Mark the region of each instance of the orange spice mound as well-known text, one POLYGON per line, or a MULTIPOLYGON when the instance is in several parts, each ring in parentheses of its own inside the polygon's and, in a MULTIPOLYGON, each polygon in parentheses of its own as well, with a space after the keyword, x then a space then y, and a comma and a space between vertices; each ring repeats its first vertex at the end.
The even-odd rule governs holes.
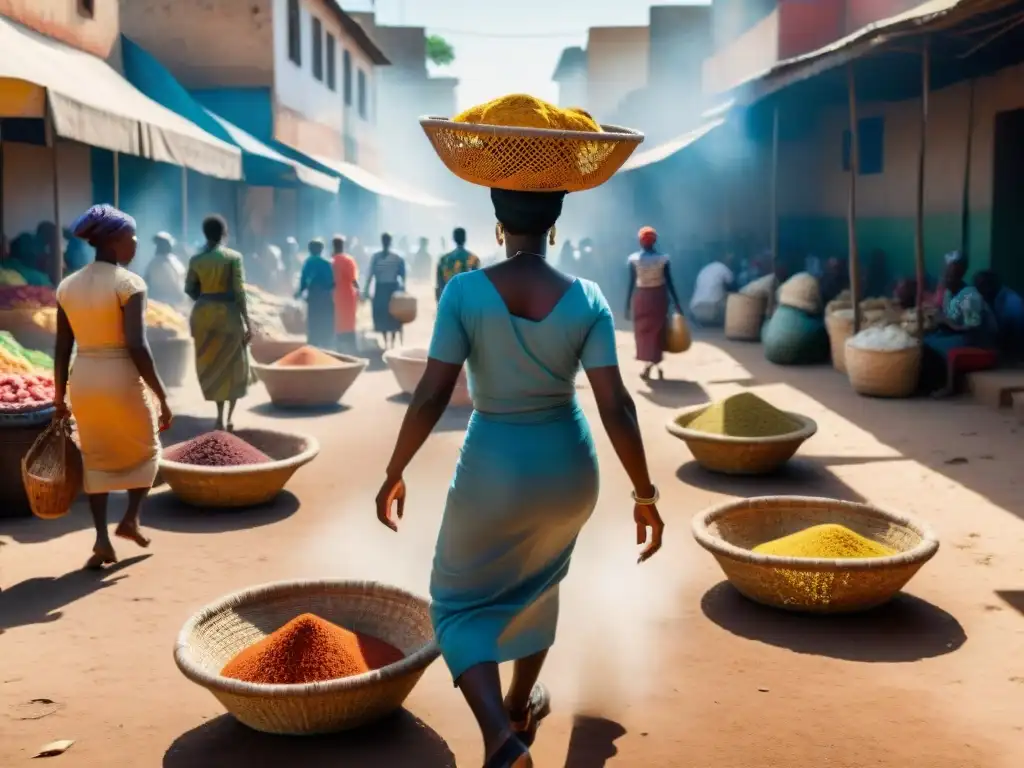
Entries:
POLYGON ((340 360, 314 347, 308 346, 304 346, 289 353, 278 360, 273 364, 276 366, 300 366, 304 367, 313 366, 320 366, 339 365, 340 360))
POLYGON ((312 614, 302 614, 260 641, 240 652, 225 665, 221 672, 223 676, 251 683, 270 684, 301 684, 345 678, 375 670, 396 662, 404 657, 402 652, 388 643, 368 635, 347 630, 312 614))

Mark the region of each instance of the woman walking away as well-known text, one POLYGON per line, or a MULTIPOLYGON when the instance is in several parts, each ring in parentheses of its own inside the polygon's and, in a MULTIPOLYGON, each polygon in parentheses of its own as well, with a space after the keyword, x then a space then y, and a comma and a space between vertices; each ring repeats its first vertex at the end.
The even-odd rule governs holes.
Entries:
POLYGON ((343 236, 337 235, 332 240, 335 316, 335 328, 337 348, 343 353, 354 354, 357 349, 356 337, 357 315, 359 298, 358 267, 354 258, 345 251, 345 242, 343 236))
POLYGON ((91 207, 72 226, 73 236, 86 240, 96 251, 96 260, 63 280, 57 290, 58 311, 55 362, 57 419, 67 417, 66 394, 70 399, 70 408, 76 420, 84 468, 84 485, 96 530, 96 542, 86 568, 98 568, 118 561, 107 528, 107 495, 113 491, 128 491, 128 507, 114 535, 148 548, 150 541, 140 530, 140 510, 157 474, 160 447, 156 430, 170 427, 172 415, 145 336, 146 283, 126 268, 135 256, 137 245, 135 219, 108 205, 91 207), (154 418, 147 386, 157 398, 159 419, 154 418), (72 349, 77 345, 76 359, 69 376, 72 349))
POLYGON ((641 375, 645 380, 650 378, 652 369, 656 369, 660 378, 664 378, 661 364, 667 327, 668 299, 670 295, 677 311, 682 316, 681 304, 672 283, 669 258, 656 250, 657 234, 653 227, 643 227, 638 234, 641 250, 631 255, 628 260, 630 277, 627 289, 626 308, 627 320, 632 315, 637 359, 645 363, 645 367, 641 375))
POLYGON ((381 334, 384 340, 385 348, 389 349, 393 347, 396 339, 401 339, 402 324, 391 315, 389 306, 391 297, 397 290, 404 290, 406 277, 406 264, 404 258, 391 250, 392 236, 385 232, 381 237, 382 249, 372 257, 364 290, 364 297, 370 298, 370 284, 374 284, 372 299, 372 311, 374 328, 376 332, 381 334))
POLYGON ((650 541, 639 557, 644 562, 661 547, 663 525, 655 505, 659 494, 650 480, 635 408, 618 370, 612 314, 598 286, 555 270, 545 259, 545 241, 552 238, 565 193, 491 190, 499 243, 504 243, 506 258, 494 266, 455 275, 441 296, 425 373, 412 398, 376 501, 379 522, 396 531, 407 501, 403 474, 445 411, 463 366, 467 364, 474 407, 448 496, 435 553, 430 588, 435 635, 451 673, 480 726, 484 743, 486 768, 528 768, 533 765, 529 752, 539 724, 552 707, 548 691, 538 681, 547 653, 554 641, 559 607, 559 584, 566 576, 578 534, 591 515, 598 497, 598 460, 589 427, 576 396, 574 378, 581 365, 590 380, 604 426, 634 486, 630 537, 650 541), (515 661, 512 684, 503 698, 498 663, 515 661), (397 519, 390 511, 397 501, 397 519))
POLYGON ((233 429, 233 415, 237 401, 247 393, 250 377, 247 346, 251 336, 244 287, 245 280, 241 254, 222 246, 227 233, 227 224, 221 216, 210 216, 204 220, 202 227, 206 243, 202 251, 190 259, 184 291, 195 301, 190 320, 191 332, 195 343, 197 375, 205 399, 217 403, 216 430, 225 429, 224 412, 227 403, 227 429, 233 429))
POLYGON ((335 318, 334 295, 335 283, 332 263, 323 257, 324 241, 317 237, 308 244, 308 255, 303 264, 296 298, 306 297, 307 305, 307 340, 310 345, 326 349, 334 348, 335 318))

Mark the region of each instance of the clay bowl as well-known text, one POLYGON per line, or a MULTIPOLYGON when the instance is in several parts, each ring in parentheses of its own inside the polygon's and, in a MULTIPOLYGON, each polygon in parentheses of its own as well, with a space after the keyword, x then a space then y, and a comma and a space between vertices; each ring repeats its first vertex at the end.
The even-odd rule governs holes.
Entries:
MULTIPOLYGON (((383 359, 390 369, 403 392, 411 396, 419 383, 425 371, 428 358, 427 350, 420 348, 404 348, 396 350, 389 350, 383 354, 383 359)), ((465 368, 463 367, 449 404, 458 407, 472 407, 472 402, 469 391, 465 368)))
POLYGON ((337 404, 368 364, 368 360, 322 350, 337 361, 337 365, 309 366, 288 366, 253 364, 256 375, 263 382, 274 406, 281 408, 311 408, 324 407, 337 404))

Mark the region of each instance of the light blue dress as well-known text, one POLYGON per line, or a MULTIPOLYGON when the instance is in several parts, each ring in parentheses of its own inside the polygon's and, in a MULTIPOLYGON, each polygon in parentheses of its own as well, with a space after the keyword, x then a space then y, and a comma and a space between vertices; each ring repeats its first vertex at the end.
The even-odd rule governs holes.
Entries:
POLYGON ((474 407, 447 499, 431 575, 432 618, 439 646, 454 679, 476 664, 520 659, 549 648, 554 642, 558 613, 558 584, 566 576, 577 537, 596 505, 599 485, 597 458, 589 426, 577 400, 574 380, 579 370, 618 365, 612 313, 597 284, 577 278, 546 319, 536 322, 511 315, 485 270, 454 276, 441 296, 429 357, 449 364, 466 364, 474 407))

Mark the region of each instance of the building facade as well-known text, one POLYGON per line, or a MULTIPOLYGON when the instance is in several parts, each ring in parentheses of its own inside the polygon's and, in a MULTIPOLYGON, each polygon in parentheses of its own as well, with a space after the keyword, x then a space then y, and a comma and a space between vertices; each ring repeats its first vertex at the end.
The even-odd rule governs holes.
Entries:
POLYGON ((578 46, 564 48, 551 79, 557 84, 559 90, 558 105, 562 107, 581 107, 587 104, 588 61, 585 49, 578 46))

